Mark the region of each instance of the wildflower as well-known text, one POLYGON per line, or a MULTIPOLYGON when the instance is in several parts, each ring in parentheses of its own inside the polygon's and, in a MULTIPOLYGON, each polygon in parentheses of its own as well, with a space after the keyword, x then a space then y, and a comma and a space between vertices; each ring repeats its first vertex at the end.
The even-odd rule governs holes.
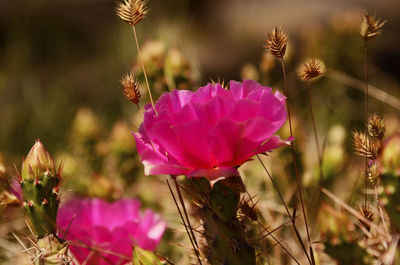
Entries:
POLYGON ((264 47, 265 49, 273 55, 279 58, 283 58, 285 54, 287 45, 288 36, 280 27, 278 30, 277 26, 272 32, 272 34, 268 34, 268 38, 264 47))
POLYGON ((299 78, 304 82, 322 75, 325 71, 325 66, 323 62, 317 59, 310 59, 300 67, 299 66, 298 74, 299 78))
POLYGON ((119 3, 116 9, 116 14, 125 22, 129 24, 134 26, 136 25, 144 19, 148 11, 147 12, 146 5, 147 1, 145 0, 124 0, 124 3, 119 3))
POLYGON ((380 35, 382 33, 382 29, 387 20, 383 21, 382 21, 378 18, 374 16, 372 16, 367 13, 365 13, 363 17, 360 32, 361 36, 363 37, 366 42, 370 41, 376 38, 376 36, 380 35))
POLYGON ((110 264, 125 264, 131 261, 132 257, 132 245, 136 245, 147 250, 153 250, 159 242, 165 230, 166 225, 159 215, 147 209, 142 216, 139 211, 140 205, 140 201, 133 199, 124 199, 113 203, 109 203, 99 199, 74 199, 62 205, 59 210, 57 221, 58 226, 60 227, 59 236, 64 237, 70 241, 70 248, 72 253, 80 263, 103 265, 110 264))
POLYGON ((209 84, 200 88, 195 92, 184 90, 175 90, 162 96, 156 104, 157 115, 149 104, 145 107, 144 120, 138 132, 134 134, 138 150, 145 168, 145 174, 166 174, 194 176, 203 176, 209 179, 238 175, 237 167, 250 159, 253 155, 263 153, 289 143, 274 134, 286 121, 285 97, 279 92, 272 93, 271 88, 263 86, 253 80, 246 80, 242 83, 231 80, 229 90, 224 89, 220 84, 209 84))

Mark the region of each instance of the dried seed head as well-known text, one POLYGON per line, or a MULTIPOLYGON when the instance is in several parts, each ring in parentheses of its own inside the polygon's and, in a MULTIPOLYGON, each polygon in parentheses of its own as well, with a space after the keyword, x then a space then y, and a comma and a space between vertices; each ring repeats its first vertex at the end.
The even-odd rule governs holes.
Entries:
MULTIPOLYGON (((371 222, 373 221, 374 214, 373 213, 372 209, 366 204, 362 204, 362 205, 359 210, 359 212, 360 214, 371 222)), ((369 231, 370 229, 370 225, 367 223, 361 220, 362 225, 369 231)))
POLYGON ((382 29, 387 20, 383 21, 382 21, 378 18, 375 16, 371 16, 366 12, 363 17, 362 20, 360 32, 361 36, 363 37, 366 42, 373 40, 374 38, 382 33, 382 29))
POLYGON ((124 2, 119 2, 117 5, 116 9, 116 13, 122 20, 131 25, 134 26, 136 25, 144 19, 148 11, 146 7, 147 0, 124 0, 124 2))
POLYGON ((130 72, 125 75, 124 75, 120 81, 123 88, 123 92, 127 99, 138 106, 141 97, 140 88, 140 84, 135 78, 133 73, 130 72))
POLYGON ((299 67, 298 74, 299 78, 304 82, 322 75, 325 73, 325 65, 321 60, 312 58, 314 59, 310 59, 305 63, 299 67))
POLYGON ((7 191, 2 191, 4 192, 0 193, 0 206, 3 207, 16 207, 21 205, 21 201, 13 194, 7 191))
POLYGON ((386 130, 385 123, 383 119, 374 113, 375 114, 372 114, 368 115, 367 120, 367 126, 369 135, 373 137, 377 137, 378 139, 382 140, 386 130))
POLYGON ((268 38, 266 41, 264 48, 273 55, 279 58, 283 58, 285 54, 287 45, 288 35, 280 28, 275 27, 275 28, 272 32, 272 34, 268 34, 268 38))
POLYGON ((368 137, 369 136, 361 132, 357 131, 353 132, 353 143, 356 154, 362 156, 369 158, 374 160, 377 159, 379 152, 381 148, 381 144, 378 142, 374 141, 368 137))
POLYGON ((379 176, 380 175, 378 166, 374 163, 372 165, 368 167, 367 176, 371 183, 375 183, 376 180, 379 176))

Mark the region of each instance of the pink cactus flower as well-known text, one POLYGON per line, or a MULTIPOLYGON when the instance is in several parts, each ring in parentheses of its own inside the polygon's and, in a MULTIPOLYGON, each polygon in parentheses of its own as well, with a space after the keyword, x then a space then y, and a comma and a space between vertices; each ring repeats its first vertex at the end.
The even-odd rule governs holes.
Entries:
POLYGON ((135 245, 147 250, 153 250, 159 242, 165 230, 166 225, 159 215, 147 209, 141 216, 139 211, 140 207, 140 201, 133 199, 124 199, 113 203, 109 203, 99 199, 75 199, 63 204, 62 204, 58 212, 57 222, 59 229, 59 237, 69 240, 71 252, 80 264, 94 264, 98 265, 115 264, 124 264, 131 262, 132 252, 132 246, 135 245))
POLYGON ((134 133, 138 150, 145 168, 145 174, 165 174, 195 176, 202 176, 210 179, 238 175, 237 167, 249 160, 252 156, 269 151, 282 145, 286 145, 290 141, 284 141, 274 134, 286 121, 285 96, 278 92, 272 93, 271 89, 251 80, 244 80, 243 83, 231 80, 229 91, 218 84, 209 84, 193 92, 185 90, 175 90, 162 96, 155 105, 157 115, 150 104, 145 106, 144 120, 137 133, 134 133))

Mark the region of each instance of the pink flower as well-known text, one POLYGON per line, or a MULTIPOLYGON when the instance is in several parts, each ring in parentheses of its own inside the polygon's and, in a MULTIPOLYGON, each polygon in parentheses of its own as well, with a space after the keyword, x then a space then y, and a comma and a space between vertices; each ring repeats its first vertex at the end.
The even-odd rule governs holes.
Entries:
POLYGON ((159 242, 165 230, 166 225, 159 215, 147 209, 142 216, 139 212, 140 202, 134 199, 124 199, 113 203, 109 203, 99 199, 74 199, 62 205, 58 212, 57 224, 60 229, 59 235, 62 239, 67 232, 65 239, 69 240, 71 244, 70 247, 72 253, 79 263, 102 265, 111 264, 125 264, 131 261, 132 249, 132 245, 136 245, 148 250, 153 250, 159 242))
POLYGON ((250 159, 253 155, 266 152, 289 143, 274 134, 286 121, 285 97, 277 91, 273 94, 270 87, 265 87, 252 80, 244 80, 243 83, 230 81, 230 90, 226 90, 218 84, 209 84, 200 88, 195 92, 184 90, 175 90, 162 96, 157 102, 155 107, 158 114, 157 116, 150 104, 145 106, 144 120, 137 133, 134 133, 138 150, 145 168, 145 174, 166 174, 194 176, 202 176, 212 179, 224 176, 238 175, 237 167, 250 159))

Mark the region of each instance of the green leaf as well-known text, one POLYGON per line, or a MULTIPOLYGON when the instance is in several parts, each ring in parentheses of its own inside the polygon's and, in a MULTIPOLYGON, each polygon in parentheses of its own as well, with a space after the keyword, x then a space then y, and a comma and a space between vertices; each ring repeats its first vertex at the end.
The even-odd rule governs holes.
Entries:
POLYGON ((160 261, 158 257, 152 252, 150 251, 144 250, 138 247, 133 247, 133 257, 132 262, 133 260, 133 265, 162 265, 166 263, 164 261, 160 261))

